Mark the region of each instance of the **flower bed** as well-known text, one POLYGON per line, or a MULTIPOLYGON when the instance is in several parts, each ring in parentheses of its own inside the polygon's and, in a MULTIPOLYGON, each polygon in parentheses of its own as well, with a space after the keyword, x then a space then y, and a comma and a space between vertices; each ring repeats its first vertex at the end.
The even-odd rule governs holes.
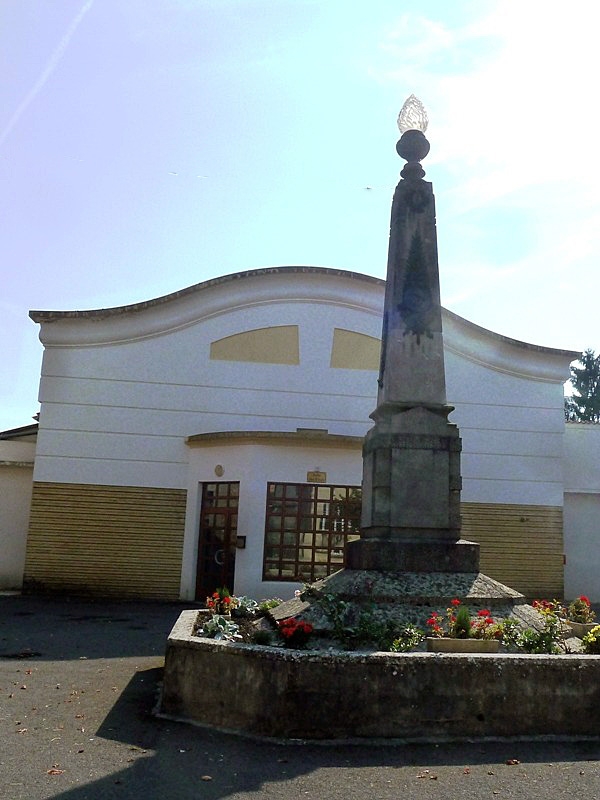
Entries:
POLYGON ((597 736, 597 722, 592 712, 600 701, 600 657, 587 655, 478 655, 421 653, 327 653, 198 638, 192 634, 198 611, 183 611, 168 638, 160 713, 171 718, 192 720, 211 727, 267 737, 311 739, 440 739, 535 736, 597 736))

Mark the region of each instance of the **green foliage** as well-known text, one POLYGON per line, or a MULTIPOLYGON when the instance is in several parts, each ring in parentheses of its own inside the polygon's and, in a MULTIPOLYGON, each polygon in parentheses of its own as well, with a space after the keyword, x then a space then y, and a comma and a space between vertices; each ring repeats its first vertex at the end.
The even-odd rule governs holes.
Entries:
POLYGON ((518 635, 516 641, 516 647, 529 654, 556 654, 560 653, 560 649, 557 644, 556 637, 552 631, 545 629, 541 631, 530 628, 527 628, 518 635))
POLYGON ((376 615, 374 608, 364 609, 357 615, 352 603, 342 600, 334 594, 320 592, 307 585, 302 594, 302 599, 311 599, 320 609, 331 625, 331 636, 346 649, 354 649, 362 647, 374 647, 382 651, 392 651, 399 652, 408 650, 417 645, 425 638, 423 633, 413 626, 402 626, 394 619, 382 619, 376 615))
POLYGON ((597 625, 583 637, 582 642, 583 648, 585 653, 588 654, 600 655, 600 625, 597 625))
POLYGON ((565 397, 565 416, 568 421, 575 421, 600 422, 600 353, 597 357, 592 349, 587 349, 579 358, 580 367, 571 366, 571 373, 570 382, 573 388, 573 395, 565 397))
POLYGON ((520 625, 518 621, 512 618, 506 618, 501 624, 502 628, 501 637, 502 644, 508 649, 516 649, 518 646, 518 642, 521 631, 520 625))
POLYGON ((211 638, 218 640, 226 640, 228 641, 239 640, 243 637, 239 633, 239 626, 235 623, 227 619, 221 615, 215 614, 208 620, 204 624, 200 630, 200 636, 211 638))
POLYGON ((235 603, 232 609, 232 616, 243 618, 250 618, 255 617, 259 609, 257 601, 247 596, 240 596, 235 598, 235 603))
POLYGON ((558 613, 563 613, 558 601, 534 601, 533 606, 539 611, 543 621, 543 627, 539 629, 529 628, 520 631, 514 630, 511 643, 514 647, 530 654, 557 654, 561 652, 559 644, 562 640, 562 620, 558 613))
POLYGON ((252 637, 252 641, 254 644, 267 646, 271 644, 272 640, 272 635, 270 631, 265 629, 258 629, 253 632, 252 637))
POLYGON ((305 587, 301 597, 304 599, 311 597, 331 624, 333 637, 342 643, 348 642, 356 633, 351 623, 352 606, 349 602, 342 600, 334 594, 318 592, 310 587, 305 587))
POLYGON ((385 620, 377 619, 372 611, 363 611, 360 615, 356 627, 350 630, 346 645, 359 646, 371 645, 382 651, 387 651, 391 650, 394 640, 398 637, 399 633, 398 624, 393 620, 385 620))
POLYGON ((268 598, 266 599, 262 599, 258 604, 258 609, 261 613, 265 613, 281 604, 284 601, 280 598, 268 598))
POLYGON ((470 613, 468 607, 464 605, 459 605, 456 611, 456 617, 453 626, 452 635, 454 638, 465 639, 471 637, 471 622, 470 613))
POLYGON ((418 646, 425 638, 425 633, 414 625, 406 625, 399 633, 397 637, 393 640, 389 649, 393 652, 404 652, 412 650, 418 646))

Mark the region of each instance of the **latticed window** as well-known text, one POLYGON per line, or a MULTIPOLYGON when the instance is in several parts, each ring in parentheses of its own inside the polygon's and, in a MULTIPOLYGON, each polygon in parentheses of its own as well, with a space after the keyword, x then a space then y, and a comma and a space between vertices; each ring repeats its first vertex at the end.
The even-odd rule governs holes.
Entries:
POLYGON ((356 486, 343 486, 281 483, 269 483, 267 493, 264 562, 263 579, 268 580, 281 580, 311 582, 327 576, 343 566, 346 542, 359 537, 361 506, 361 488, 356 486))

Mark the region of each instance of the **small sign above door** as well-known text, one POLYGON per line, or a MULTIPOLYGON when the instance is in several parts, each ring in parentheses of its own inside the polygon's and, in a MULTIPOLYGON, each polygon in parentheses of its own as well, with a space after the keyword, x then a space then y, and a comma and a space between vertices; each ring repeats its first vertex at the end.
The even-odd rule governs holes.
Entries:
POLYGON ((320 471, 307 471, 307 482, 316 483, 327 483, 327 473, 320 471))

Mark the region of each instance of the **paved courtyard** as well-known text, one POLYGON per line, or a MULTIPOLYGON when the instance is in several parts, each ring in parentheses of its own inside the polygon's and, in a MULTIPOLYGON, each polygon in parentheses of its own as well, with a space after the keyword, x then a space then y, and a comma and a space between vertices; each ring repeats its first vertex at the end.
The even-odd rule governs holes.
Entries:
POLYGON ((600 741, 562 742, 480 742, 420 745, 288 745, 259 742, 159 719, 152 715, 160 682, 166 636, 183 607, 177 604, 127 603, 8 596, 0 597, 0 797, 9 800, 136 798, 168 800, 261 798, 378 799, 385 800, 443 798, 576 798, 600 800, 600 741))

